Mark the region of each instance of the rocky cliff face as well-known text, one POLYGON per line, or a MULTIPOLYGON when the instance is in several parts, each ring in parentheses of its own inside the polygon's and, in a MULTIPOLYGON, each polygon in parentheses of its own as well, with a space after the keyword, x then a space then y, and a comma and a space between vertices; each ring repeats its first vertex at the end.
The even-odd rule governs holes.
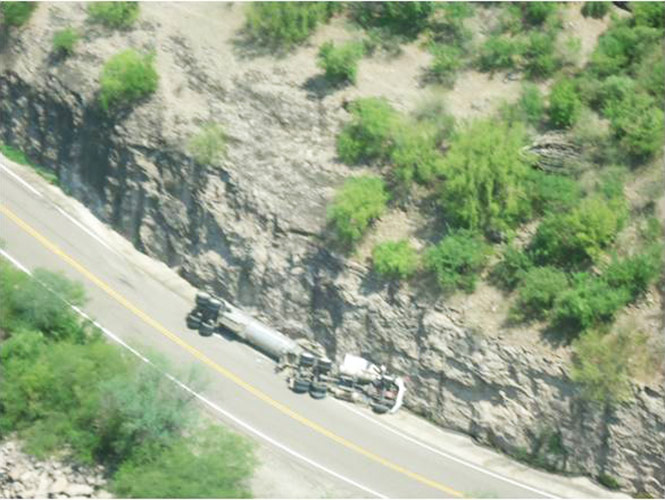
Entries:
POLYGON ((0 140, 24 150, 34 161, 57 172, 62 188, 83 202, 142 251, 167 263, 196 285, 210 288, 223 297, 253 312, 290 335, 315 337, 334 357, 356 351, 408 377, 407 407, 444 426, 470 434, 478 440, 559 471, 616 477, 626 491, 665 495, 665 389, 661 387, 634 387, 634 402, 607 412, 584 403, 575 394, 565 360, 509 345, 466 326, 458 312, 447 306, 445 299, 417 289, 378 282, 365 267, 332 252, 325 239, 325 204, 349 170, 334 161, 334 135, 345 115, 338 99, 316 99, 278 70, 252 68, 229 75, 219 82, 206 73, 205 63, 192 58, 187 40, 175 37, 158 40, 158 59, 172 61, 172 71, 184 74, 181 90, 173 89, 177 76, 163 73, 159 94, 133 109, 110 117, 100 113, 95 96, 101 56, 94 48, 69 63, 53 63, 30 37, 16 35, 18 41, 0 51, 0 140), (229 155, 219 168, 197 166, 184 151, 183 141, 202 119, 222 120, 229 134, 229 155), (184 108, 170 92, 193 93, 205 104, 195 112, 184 108))

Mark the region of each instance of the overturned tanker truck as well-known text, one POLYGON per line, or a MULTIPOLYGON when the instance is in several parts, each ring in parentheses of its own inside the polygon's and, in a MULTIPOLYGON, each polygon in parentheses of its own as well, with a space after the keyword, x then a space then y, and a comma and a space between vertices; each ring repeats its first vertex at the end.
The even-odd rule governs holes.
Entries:
POLYGON ((401 407, 406 389, 402 378, 388 375, 384 366, 379 367, 361 357, 350 354, 346 354, 342 364, 338 366, 328 358, 322 346, 307 339, 292 339, 223 300, 209 294, 201 293, 196 295, 195 306, 186 317, 186 324, 189 329, 197 330, 201 336, 209 336, 217 332, 225 331, 230 332, 255 348, 265 353, 277 361, 276 371, 285 373, 288 387, 296 393, 309 393, 313 399, 323 399, 330 393, 336 398, 367 405, 376 413, 394 413, 401 407))

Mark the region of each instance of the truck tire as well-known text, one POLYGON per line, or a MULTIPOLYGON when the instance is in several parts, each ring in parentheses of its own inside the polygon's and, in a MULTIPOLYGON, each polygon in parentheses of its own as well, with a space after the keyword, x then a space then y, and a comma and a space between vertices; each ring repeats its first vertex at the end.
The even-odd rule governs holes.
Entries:
POLYGON ((202 336, 206 336, 204 337, 210 336, 214 333, 215 327, 214 323, 213 323, 209 321, 205 321, 203 322, 202 322, 199 328, 199 334, 202 336))
POLYGON ((370 405, 373 411, 378 414, 384 414, 388 412, 392 406, 389 401, 385 400, 381 400, 377 401, 372 401, 370 405))
POLYGON ((191 313, 187 315, 186 319, 186 323, 188 328, 194 330, 198 330, 201 325, 201 320, 200 316, 191 313))
POLYGON ((200 293, 196 295, 195 301, 196 305, 202 308, 205 308, 209 303, 211 298, 209 294, 204 293, 200 293))
POLYGON ((310 381, 306 379, 296 377, 293 382, 293 384, 292 388, 293 392, 300 394, 304 393, 308 391, 310 385, 310 381))
POLYGON ((310 396, 314 399, 322 399, 326 397, 328 389, 326 384, 320 382, 312 381, 309 387, 309 392, 310 396))

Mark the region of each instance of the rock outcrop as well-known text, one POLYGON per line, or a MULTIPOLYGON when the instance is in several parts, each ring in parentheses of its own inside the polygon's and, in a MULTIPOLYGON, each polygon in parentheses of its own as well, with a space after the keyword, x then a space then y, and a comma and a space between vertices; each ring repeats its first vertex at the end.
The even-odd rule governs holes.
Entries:
MULTIPOLYGON (((109 116, 100 112, 96 96, 101 57, 93 46, 70 62, 53 64, 36 41, 16 33, 17 41, 0 52, 0 140, 24 150, 36 163, 56 171, 63 190, 87 204, 96 215, 128 238, 138 249, 175 267, 185 278, 253 312, 290 335, 315 337, 336 358, 347 352, 360 353, 408 377, 407 407, 446 427, 468 433, 480 441, 562 472, 615 477, 626 491, 665 495, 665 387, 634 386, 634 401, 607 412, 582 402, 576 395, 565 360, 510 345, 467 326, 458 312, 447 306, 444 298, 417 289, 378 282, 366 268, 333 252, 325 240, 325 205, 349 171, 335 161, 334 136, 346 114, 336 100, 313 98, 305 87, 276 70, 251 68, 220 77, 207 73, 205 61, 197 61, 184 38, 158 40, 158 59, 174 61, 168 70, 186 75, 184 89, 206 103, 206 114, 191 114, 164 85, 155 96, 132 109, 109 116), (184 152, 183 141, 199 122, 212 118, 223 122, 229 135, 229 155, 219 167, 201 167, 184 152)), ((129 36, 140 44, 140 31, 129 36)))
POLYGON ((106 484, 103 467, 99 466, 89 468, 72 466, 53 459, 41 461, 22 452, 19 443, 13 440, 7 440, 0 444, 0 498, 113 498, 111 494, 103 489, 106 484))

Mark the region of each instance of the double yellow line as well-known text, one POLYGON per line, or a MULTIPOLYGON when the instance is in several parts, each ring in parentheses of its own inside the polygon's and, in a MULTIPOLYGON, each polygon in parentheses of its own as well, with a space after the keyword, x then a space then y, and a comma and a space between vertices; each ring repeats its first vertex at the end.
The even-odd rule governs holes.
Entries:
POLYGON ((407 469, 372 452, 338 435, 292 410, 242 379, 227 369, 216 363, 200 351, 183 340, 160 323, 148 315, 74 259, 24 221, 4 204, 0 204, 0 212, 6 216, 24 231, 34 238, 41 244, 105 292, 117 302, 160 333, 180 346, 214 370, 266 403, 288 416, 339 444, 369 459, 430 487, 452 496, 463 497, 462 493, 407 469))

